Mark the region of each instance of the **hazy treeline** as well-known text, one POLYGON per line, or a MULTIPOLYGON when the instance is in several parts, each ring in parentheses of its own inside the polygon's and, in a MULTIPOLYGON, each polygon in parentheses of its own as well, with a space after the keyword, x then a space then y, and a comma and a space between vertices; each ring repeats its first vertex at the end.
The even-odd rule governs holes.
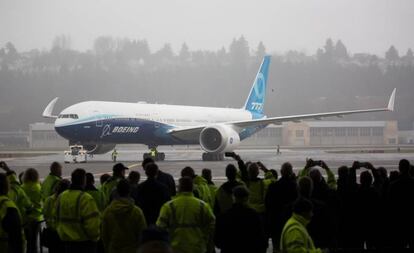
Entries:
MULTIPOLYGON (((146 40, 118 39, 104 36, 96 39, 91 50, 82 52, 71 49, 70 37, 60 36, 54 40, 50 51, 32 50, 28 52, 19 52, 11 42, 0 46, 0 131, 26 129, 29 123, 44 121, 41 117, 43 109, 51 99, 57 96, 62 97, 55 109, 55 114, 67 106, 77 102, 88 100, 103 100, 137 102, 141 101, 176 104, 227 107, 239 107, 243 105, 263 55, 267 53, 265 45, 250 46, 244 37, 234 39, 229 46, 215 51, 192 50, 184 43, 178 52, 174 52, 169 44, 156 51, 151 51, 146 40)), ((342 42, 328 39, 323 46, 311 55, 296 51, 291 51, 281 54, 273 54, 270 72, 267 100, 265 107, 266 113, 270 116, 376 107, 384 107, 393 87, 397 88, 397 97, 396 112, 391 114, 379 113, 349 117, 345 119, 383 120, 397 119, 402 129, 411 128, 414 117, 414 110, 411 110, 414 91, 414 57, 411 48, 401 54, 393 45, 382 55, 360 54, 351 54, 342 42)))

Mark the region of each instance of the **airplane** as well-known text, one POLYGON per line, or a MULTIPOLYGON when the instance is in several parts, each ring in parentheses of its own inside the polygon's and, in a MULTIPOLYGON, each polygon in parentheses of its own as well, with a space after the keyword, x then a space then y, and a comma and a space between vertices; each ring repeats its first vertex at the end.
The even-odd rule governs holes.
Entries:
MULTIPOLYGON (((280 124, 284 122, 299 122, 305 119, 318 119, 335 116, 340 117, 351 114, 386 111, 394 111, 396 88, 392 91, 387 107, 381 108, 331 112, 272 117, 267 117, 264 112, 268 74, 271 57, 267 54, 263 59, 243 108, 225 108, 190 106, 158 104, 151 104, 143 102, 134 103, 99 101, 88 101, 75 104, 65 108, 59 115, 52 115, 53 109, 59 97, 54 98, 46 107, 42 115, 42 117, 55 119, 55 129, 58 134, 69 141, 71 145, 80 144, 92 154, 102 154, 110 151, 118 144, 145 144, 150 149, 155 149, 161 145, 185 145, 198 144, 205 151, 202 155, 202 161, 219 161, 224 159, 224 153, 233 151, 239 146, 240 142, 271 124, 280 124)), ((165 153, 156 152, 156 160, 165 160, 165 153)), ((144 158, 148 157, 149 153, 144 153, 144 158)))

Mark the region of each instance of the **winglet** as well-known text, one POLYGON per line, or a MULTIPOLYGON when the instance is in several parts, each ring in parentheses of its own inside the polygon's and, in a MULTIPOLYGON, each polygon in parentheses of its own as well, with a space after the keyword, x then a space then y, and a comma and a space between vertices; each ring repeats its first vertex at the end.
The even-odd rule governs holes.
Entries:
POLYGON ((395 96, 396 94, 396 89, 395 87, 390 97, 387 108, 389 112, 390 111, 394 111, 395 96))
POLYGON ((59 98, 60 97, 57 97, 55 98, 51 101, 49 103, 46 107, 44 111, 43 112, 42 116, 46 118, 57 118, 57 116, 52 115, 53 110, 56 103, 59 98))

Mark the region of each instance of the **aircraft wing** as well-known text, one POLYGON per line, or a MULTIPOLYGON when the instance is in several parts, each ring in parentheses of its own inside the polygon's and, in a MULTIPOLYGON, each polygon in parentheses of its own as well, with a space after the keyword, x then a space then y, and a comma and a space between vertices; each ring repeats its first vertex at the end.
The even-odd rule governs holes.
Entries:
MULTIPOLYGON (((234 127, 236 129, 244 129, 244 128, 270 124, 279 124, 290 121, 295 122, 299 122, 305 119, 313 119, 320 120, 326 117, 343 117, 344 115, 364 113, 370 112, 393 111, 394 108, 396 89, 394 89, 390 97, 387 107, 383 108, 368 109, 360 110, 354 110, 333 112, 319 113, 287 116, 273 117, 260 119, 241 121, 229 122, 217 123, 234 127)), ((169 133, 173 136, 180 139, 191 139, 198 138, 200 133, 206 126, 195 126, 197 127, 180 128, 172 129, 169 133)))

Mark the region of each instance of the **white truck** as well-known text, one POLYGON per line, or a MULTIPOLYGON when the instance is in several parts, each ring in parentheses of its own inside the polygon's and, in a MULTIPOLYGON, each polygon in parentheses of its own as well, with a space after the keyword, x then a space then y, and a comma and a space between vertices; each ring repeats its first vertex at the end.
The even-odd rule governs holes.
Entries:
POLYGON ((87 150, 84 149, 82 145, 73 145, 69 147, 70 149, 66 151, 64 151, 64 157, 65 155, 64 162, 67 163, 72 163, 70 162, 79 163, 86 163, 88 154, 87 155, 87 150))

